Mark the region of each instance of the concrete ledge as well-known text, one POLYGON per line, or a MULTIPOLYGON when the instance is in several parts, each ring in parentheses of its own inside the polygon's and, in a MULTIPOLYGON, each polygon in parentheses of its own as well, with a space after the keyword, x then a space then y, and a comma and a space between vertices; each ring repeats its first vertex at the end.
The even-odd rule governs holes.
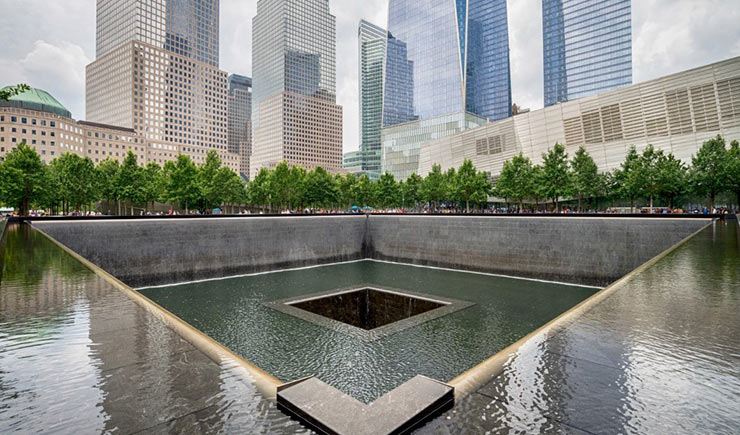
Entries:
POLYGON ((354 435, 399 434, 410 433, 438 415, 452 408, 454 404, 454 388, 438 381, 420 375, 415 377, 368 405, 362 403, 331 386, 313 377, 306 378, 278 387, 277 400, 278 408, 315 432, 322 434, 350 434, 354 435))

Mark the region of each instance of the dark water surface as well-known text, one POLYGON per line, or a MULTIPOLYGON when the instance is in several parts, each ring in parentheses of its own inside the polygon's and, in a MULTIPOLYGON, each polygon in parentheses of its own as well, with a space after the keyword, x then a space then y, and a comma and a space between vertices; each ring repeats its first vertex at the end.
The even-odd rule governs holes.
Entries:
POLYGON ((44 237, 27 226, 11 226, 8 230, 0 287, 0 433, 55 433, 70 434, 115 433, 297 433, 305 430, 276 409, 273 402, 265 399, 233 368, 218 365, 173 332, 160 321, 44 237))
POLYGON ((369 261, 362 261, 328 266, 142 290, 144 294, 173 313, 265 370, 286 381, 312 375, 361 400, 369 402, 419 374, 446 382, 479 363, 594 293, 597 289, 369 261), (370 342, 306 321, 264 306, 262 302, 348 287, 356 285, 375 285, 474 302, 473 306, 370 342))

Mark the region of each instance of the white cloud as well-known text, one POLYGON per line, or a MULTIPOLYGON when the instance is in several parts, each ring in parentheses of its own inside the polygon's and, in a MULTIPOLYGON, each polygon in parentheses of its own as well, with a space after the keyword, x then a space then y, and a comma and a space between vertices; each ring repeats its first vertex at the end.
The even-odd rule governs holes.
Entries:
POLYGON ((84 94, 85 78, 85 67, 90 61, 80 46, 69 42, 63 42, 57 46, 42 40, 34 42, 33 50, 19 62, 26 74, 33 83, 40 87, 52 85, 71 89, 84 94))
POLYGON ((521 107, 535 109, 543 106, 543 80, 542 29, 541 0, 507 0, 510 54, 512 86, 512 101, 521 107))

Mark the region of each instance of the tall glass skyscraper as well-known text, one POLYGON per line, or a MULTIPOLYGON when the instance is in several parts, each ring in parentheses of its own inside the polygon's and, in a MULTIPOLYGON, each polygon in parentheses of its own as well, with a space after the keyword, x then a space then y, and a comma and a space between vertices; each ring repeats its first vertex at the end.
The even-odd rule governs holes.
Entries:
POLYGON ((166 49, 171 51, 217 67, 219 63, 219 20, 220 0, 167 0, 166 20, 166 49))
POLYGON ((383 68, 386 49, 387 30, 361 19, 358 31, 359 65, 359 80, 360 140, 359 165, 362 173, 366 173, 372 179, 379 178, 381 169, 381 136, 383 105, 383 81, 384 73, 383 68))
POLYGON ((480 125, 489 120, 498 120, 511 115, 511 92, 507 6, 506 0, 389 0, 389 9, 383 117, 382 152, 383 171, 388 171, 398 178, 404 179, 418 169, 419 150, 422 143, 480 125))
POLYGON ((336 18, 330 13, 329 0, 258 0, 257 13, 253 20, 253 93, 252 122, 254 129, 250 173, 253 177, 262 167, 271 168, 283 161, 310 169, 319 166, 331 171, 342 169, 342 108, 336 104, 336 18))
POLYGON ((631 0, 542 0, 543 26, 544 80, 544 98, 546 106, 587 96, 622 87, 632 83, 631 0))
POLYGON ((249 157, 251 154, 251 130, 252 82, 251 78, 235 74, 228 76, 228 152, 239 155, 239 174, 248 178, 249 166, 249 157))
POLYGON ((388 41, 384 117, 384 126, 467 111, 478 116, 494 120, 510 116, 511 104, 507 7, 506 0, 389 0, 388 41))
POLYGON ((96 55, 101 57, 124 42, 136 40, 217 67, 219 63, 219 22, 220 0, 97 0, 96 55))

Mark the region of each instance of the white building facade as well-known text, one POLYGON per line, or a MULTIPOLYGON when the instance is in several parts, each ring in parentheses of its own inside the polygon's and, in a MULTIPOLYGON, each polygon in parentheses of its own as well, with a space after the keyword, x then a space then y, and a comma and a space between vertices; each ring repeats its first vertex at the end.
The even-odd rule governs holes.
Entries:
POLYGON ((593 96, 559 104, 488 124, 472 130, 423 144, 419 156, 419 175, 426 175, 434 164, 440 164, 443 169, 460 166, 465 159, 470 159, 479 170, 487 171, 494 177, 500 173, 504 162, 521 152, 536 164, 542 162, 542 155, 557 142, 563 144, 571 156, 581 145, 591 155, 601 171, 606 171, 619 167, 631 146, 635 145, 639 151, 651 144, 688 163, 706 139, 721 135, 729 140, 740 139, 740 57, 739 57, 593 96))

